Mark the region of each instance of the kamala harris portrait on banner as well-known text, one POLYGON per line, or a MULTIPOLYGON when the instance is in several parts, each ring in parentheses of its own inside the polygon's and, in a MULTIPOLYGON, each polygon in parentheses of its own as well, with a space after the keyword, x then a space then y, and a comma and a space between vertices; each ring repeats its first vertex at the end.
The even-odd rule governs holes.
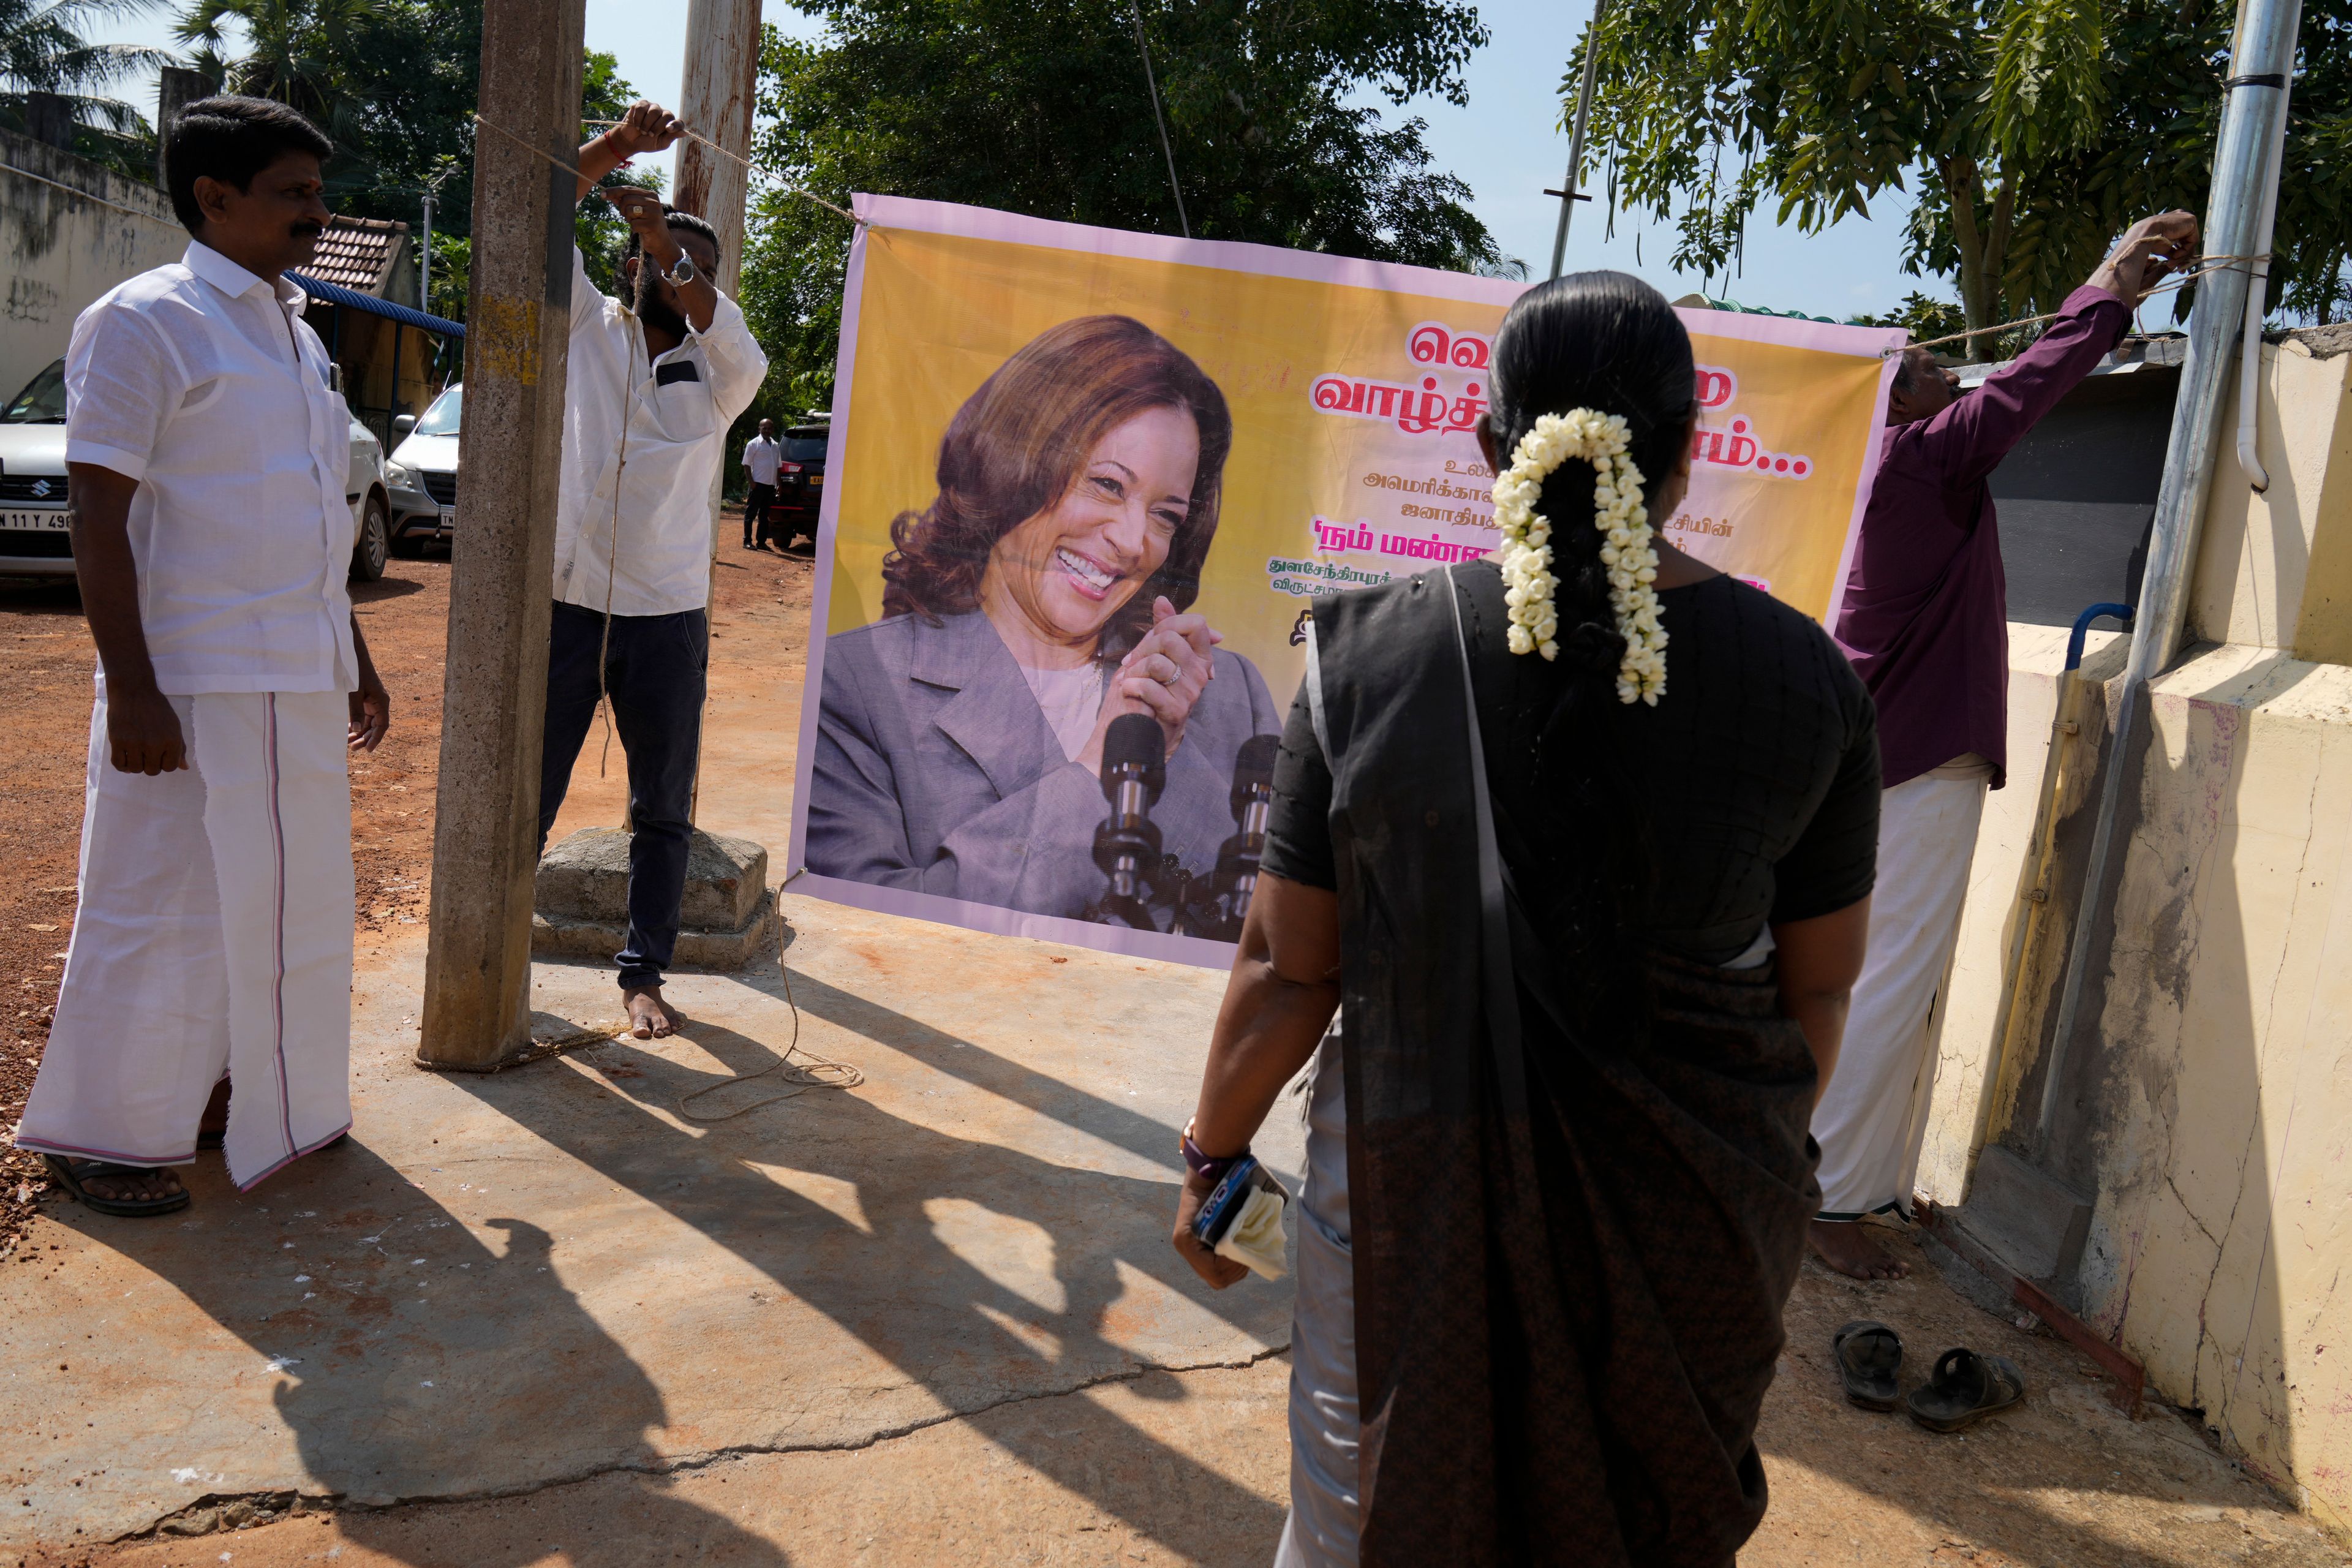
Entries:
POLYGON ((1229 797, 1244 743, 1280 731, 1282 718, 1257 668, 1229 650, 1193 605, 1214 535, 1233 426, 1224 395, 1188 355, 1138 321, 1098 314, 1057 323, 1013 354, 960 406, 940 447, 935 500, 896 519, 883 571, 885 618, 827 639, 807 822, 806 861, 814 873, 1046 915, 1087 919, 1106 881, 1093 847, 1107 808, 1100 776, 1107 731, 1122 715, 1149 715, 1166 742, 1165 784, 1150 814, 1166 852, 1196 876, 1208 874, 1235 825, 1229 797))

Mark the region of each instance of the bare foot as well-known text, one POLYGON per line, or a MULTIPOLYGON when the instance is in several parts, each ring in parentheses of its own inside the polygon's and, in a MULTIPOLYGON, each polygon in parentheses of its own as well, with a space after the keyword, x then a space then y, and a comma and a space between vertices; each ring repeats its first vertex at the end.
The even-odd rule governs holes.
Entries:
POLYGON ((146 1169, 118 1167, 105 1175, 82 1173, 78 1178, 84 1191, 93 1197, 111 1202, 139 1202, 164 1199, 182 1194, 185 1191, 176 1173, 169 1168, 146 1169))
POLYGON ((1864 1279, 1893 1279, 1907 1277, 1910 1271, 1908 1264, 1890 1255, 1867 1235, 1860 1222, 1815 1220, 1809 1224, 1809 1243, 1811 1252, 1828 1267, 1849 1277, 1864 1279))
POLYGON ((625 995, 631 1021, 631 1036, 638 1039, 668 1037, 677 1031, 677 1018, 667 1007, 658 985, 625 990, 625 995))

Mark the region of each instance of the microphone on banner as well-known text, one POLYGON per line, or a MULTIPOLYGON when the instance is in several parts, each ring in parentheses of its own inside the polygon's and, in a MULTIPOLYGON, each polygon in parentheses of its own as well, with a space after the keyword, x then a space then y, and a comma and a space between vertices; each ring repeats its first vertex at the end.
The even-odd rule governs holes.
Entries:
POLYGON ((1236 758, 1229 801, 1237 831, 1222 845, 1216 869, 1207 884, 1208 895, 1186 912, 1190 933, 1222 941, 1237 941, 1255 891, 1263 857, 1273 792, 1274 768, 1279 747, 1279 736, 1267 733, 1253 736, 1241 746, 1236 758))
POLYGON ((1106 731, 1100 780, 1111 813, 1095 833, 1094 858, 1109 881, 1104 897, 1087 909, 1086 919, 1154 930, 1143 899, 1162 856, 1160 832, 1149 816, 1165 784, 1165 736, 1156 719, 1143 714, 1126 714, 1113 721, 1106 731))

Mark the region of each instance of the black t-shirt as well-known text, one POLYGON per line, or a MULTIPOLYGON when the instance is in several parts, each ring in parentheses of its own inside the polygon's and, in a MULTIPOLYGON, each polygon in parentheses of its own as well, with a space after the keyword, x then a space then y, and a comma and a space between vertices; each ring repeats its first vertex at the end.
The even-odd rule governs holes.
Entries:
MULTIPOLYGON (((1654 708, 1636 704, 1622 715, 1623 764, 1648 808, 1654 880, 1647 934, 1656 945, 1700 963, 1723 963, 1743 953, 1765 924, 1827 915, 1864 899, 1874 888, 1880 791, 1874 710, 1865 689, 1832 640, 1812 620, 1731 577, 1718 576, 1661 593, 1662 620, 1668 631, 1666 693, 1654 708)), ((1302 690, 1282 734, 1263 868, 1286 879, 1328 889, 1337 886, 1328 818, 1333 782, 1302 690)), ((1531 768, 1514 768, 1509 759, 1529 753, 1495 732, 1501 710, 1481 692, 1481 719, 1497 804, 1508 815, 1538 809, 1531 768)), ((1516 679, 1533 683, 1559 678, 1529 658, 1513 661, 1516 679)))

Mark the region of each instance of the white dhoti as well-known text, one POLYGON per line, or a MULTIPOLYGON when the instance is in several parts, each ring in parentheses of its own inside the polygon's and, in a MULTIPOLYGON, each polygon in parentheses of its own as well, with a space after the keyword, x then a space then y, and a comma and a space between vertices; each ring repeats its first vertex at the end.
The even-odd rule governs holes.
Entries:
POLYGON ((15 1141, 26 1149, 149 1167, 192 1162, 203 1108, 225 1070, 233 1086, 226 1152, 230 1176, 244 1188, 339 1136, 351 1126, 348 1072, 354 891, 345 744, 349 707, 341 692, 205 694, 171 699, 188 744, 189 769, 149 778, 112 768, 101 679, 89 744, 77 917, 48 1045, 15 1141))
POLYGON ((1865 963, 1854 988, 1839 1059, 1811 1121, 1821 1152, 1822 1218, 1834 1220, 1908 1208, 1924 1131, 1927 1100, 1933 1076, 1927 1050, 1932 1009, 1952 959, 1990 770, 1980 759, 1966 758, 1885 791, 1865 963))

